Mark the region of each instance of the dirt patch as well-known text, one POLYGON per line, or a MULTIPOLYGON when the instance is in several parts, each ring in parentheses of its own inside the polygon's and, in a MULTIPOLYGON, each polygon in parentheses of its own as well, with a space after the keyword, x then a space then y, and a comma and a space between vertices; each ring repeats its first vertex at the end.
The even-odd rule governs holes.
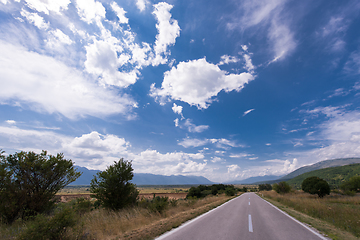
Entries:
MULTIPOLYGON (((55 196, 58 201, 63 202, 68 202, 81 197, 85 199, 90 200, 91 199, 90 194, 60 194, 55 196)), ((155 198, 156 196, 163 197, 167 197, 170 199, 182 199, 186 198, 187 193, 155 193, 155 198)), ((154 197, 154 193, 148 193, 144 194, 140 193, 139 195, 139 199, 145 198, 150 199, 151 199, 154 197)))

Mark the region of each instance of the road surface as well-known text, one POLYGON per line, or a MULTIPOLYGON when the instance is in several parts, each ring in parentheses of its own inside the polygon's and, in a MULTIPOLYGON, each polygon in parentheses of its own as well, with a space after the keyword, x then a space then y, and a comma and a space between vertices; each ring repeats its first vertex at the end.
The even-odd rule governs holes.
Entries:
POLYGON ((289 216, 258 196, 254 193, 245 193, 238 197, 209 212, 194 219, 177 228, 172 230, 157 238, 157 240, 180 240, 184 239, 193 240, 231 240, 235 239, 258 240, 314 240, 328 239, 289 216))

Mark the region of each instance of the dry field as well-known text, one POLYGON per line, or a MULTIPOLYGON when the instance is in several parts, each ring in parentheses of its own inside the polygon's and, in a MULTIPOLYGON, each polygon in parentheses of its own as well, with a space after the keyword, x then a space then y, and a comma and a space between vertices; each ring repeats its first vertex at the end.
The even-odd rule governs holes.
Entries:
POLYGON ((179 200, 176 206, 171 206, 162 214, 152 212, 147 209, 138 207, 124 209, 117 212, 109 211, 102 209, 95 210, 84 215, 78 224, 83 227, 80 235, 89 237, 89 239, 137 239, 141 240, 146 239, 152 239, 171 229, 176 227, 187 221, 212 209, 231 199, 231 198, 224 195, 219 196, 210 196, 203 199, 195 200, 179 200))
MULTIPOLYGON (((319 198, 315 195, 312 195, 299 191, 287 194, 278 194, 274 191, 265 191, 258 194, 270 200, 276 205, 275 201, 287 207, 282 209, 290 213, 291 215, 291 208, 315 219, 317 219, 325 222, 332 227, 323 230, 333 239, 355 239, 360 238, 360 195, 354 196, 345 196, 333 193, 329 196, 325 196, 323 199, 319 198), (346 236, 340 231, 345 231, 351 234, 351 236, 346 236), (338 233, 335 229, 339 229, 338 233)), ((314 224, 318 224, 315 221, 314 224)))
MULTIPOLYGON (((175 200, 181 199, 185 199, 187 194, 188 193, 140 193, 139 195, 139 199, 145 198, 150 199, 152 199, 154 196, 167 197, 170 199, 177 199, 175 200)), ((60 202, 69 202, 73 200, 78 198, 91 199, 90 194, 72 194, 68 193, 70 194, 57 194, 56 197, 60 202)))

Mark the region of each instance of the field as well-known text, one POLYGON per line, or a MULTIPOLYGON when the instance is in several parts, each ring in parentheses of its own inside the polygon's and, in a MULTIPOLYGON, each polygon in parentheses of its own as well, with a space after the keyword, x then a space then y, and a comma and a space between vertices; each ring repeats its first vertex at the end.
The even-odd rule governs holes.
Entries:
MULTIPOLYGON (((320 229, 329 235, 333 239, 355 239, 360 238, 360 195, 351 197, 333 193, 332 194, 321 199, 316 196, 305 193, 301 191, 297 191, 287 194, 278 194, 273 191, 264 191, 259 194, 273 203, 278 206, 275 201, 282 205, 290 208, 290 212, 285 208, 282 209, 292 214, 291 208, 299 212, 303 213, 315 219, 316 220, 308 223, 312 224, 315 228, 321 228, 324 226, 315 226, 317 223, 316 219, 326 222, 331 227, 324 227, 324 229, 320 229), (351 234, 351 235, 345 237, 346 233, 344 235, 341 231, 345 231, 351 234), (335 230, 339 229, 339 231, 335 230)), ((305 215, 301 217, 307 218, 305 215)))

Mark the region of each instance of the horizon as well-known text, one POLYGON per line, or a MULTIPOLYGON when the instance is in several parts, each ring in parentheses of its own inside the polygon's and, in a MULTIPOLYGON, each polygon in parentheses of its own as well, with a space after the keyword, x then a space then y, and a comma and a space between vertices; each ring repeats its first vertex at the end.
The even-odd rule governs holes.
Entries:
POLYGON ((153 0, 116 1, 94 0, 0 0, 0 145, 7 155, 20 151, 33 151, 39 153, 45 149, 49 154, 64 153, 65 159, 72 159, 77 166, 102 170, 121 158, 132 161, 134 172, 161 175, 203 176, 213 182, 226 182, 243 180, 252 177, 271 175, 285 175, 301 167, 330 159, 360 157, 360 2, 352 0, 338 2, 273 0, 242 1, 228 0, 224 1, 204 0, 189 2, 174 0, 161 1, 153 0))

